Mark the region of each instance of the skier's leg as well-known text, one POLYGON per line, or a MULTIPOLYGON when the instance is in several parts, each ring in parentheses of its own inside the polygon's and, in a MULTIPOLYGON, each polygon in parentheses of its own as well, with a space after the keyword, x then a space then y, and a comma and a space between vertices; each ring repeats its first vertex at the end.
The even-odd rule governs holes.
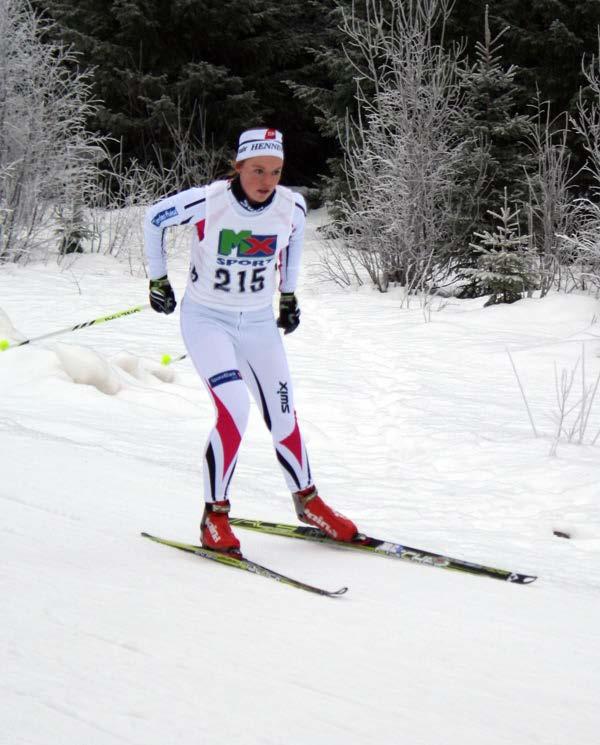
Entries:
POLYGON ((235 469, 238 451, 248 421, 249 407, 248 392, 238 367, 234 345, 234 326, 236 314, 217 312, 188 302, 184 299, 181 310, 181 331, 188 353, 197 371, 205 384, 215 407, 216 417, 215 425, 209 435, 203 458, 205 510, 202 522, 202 541, 204 545, 219 550, 239 550, 239 542, 232 532, 228 520, 229 503, 227 498, 229 485, 235 469))
POLYGON ((275 324, 271 309, 250 314, 242 330, 238 352, 238 365, 271 434, 277 458, 290 491, 298 491, 306 488, 312 484, 312 477, 306 449, 296 417, 292 384, 285 352, 279 332, 275 324))
POLYGON ((353 522, 332 510, 319 496, 313 480, 305 444, 298 424, 294 403, 294 393, 286 355, 282 340, 271 313, 260 319, 258 313, 256 320, 244 326, 238 356, 238 363, 250 390, 260 409, 271 434, 277 458, 292 496, 298 517, 303 521, 318 527, 336 540, 349 541, 357 534, 357 529, 353 522))

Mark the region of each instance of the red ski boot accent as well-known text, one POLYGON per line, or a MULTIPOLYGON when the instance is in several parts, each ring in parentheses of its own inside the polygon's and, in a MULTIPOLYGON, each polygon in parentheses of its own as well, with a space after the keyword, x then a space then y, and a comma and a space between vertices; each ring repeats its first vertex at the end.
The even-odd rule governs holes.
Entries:
POLYGON ((203 547, 224 553, 233 553, 240 554, 240 542, 231 529, 229 522, 229 516, 230 504, 228 500, 211 503, 206 503, 201 525, 201 542, 203 547))
POLYGON ((351 542, 358 533, 356 525, 349 519, 333 510, 319 496, 315 487, 311 486, 304 490, 294 493, 293 496, 299 519, 303 522, 316 527, 332 539, 344 542, 351 542))

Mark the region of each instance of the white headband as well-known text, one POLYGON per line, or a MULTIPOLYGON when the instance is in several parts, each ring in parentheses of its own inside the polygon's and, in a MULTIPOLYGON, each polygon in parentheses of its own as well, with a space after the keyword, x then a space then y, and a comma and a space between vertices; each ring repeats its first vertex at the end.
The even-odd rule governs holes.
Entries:
POLYGON ((283 138, 281 132, 275 129, 253 129, 243 132, 240 136, 236 158, 236 162, 263 155, 272 156, 284 160, 283 145, 283 138))

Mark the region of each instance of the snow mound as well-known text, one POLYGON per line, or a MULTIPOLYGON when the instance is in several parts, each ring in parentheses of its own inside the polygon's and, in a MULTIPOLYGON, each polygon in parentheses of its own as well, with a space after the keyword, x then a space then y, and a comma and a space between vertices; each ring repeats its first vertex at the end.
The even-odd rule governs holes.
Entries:
POLYGON ((5 340, 11 343, 20 342, 25 340, 26 338, 22 333, 15 329, 9 317, 1 307, 0 310, 0 342, 5 340))
POLYGON ((153 361, 143 359, 126 352, 122 352, 109 359, 92 349, 82 346, 63 344, 57 344, 55 350, 62 369, 73 382, 92 386, 102 393, 109 395, 115 395, 125 388, 130 387, 136 380, 148 385, 158 382, 171 383, 174 379, 173 371, 153 361))
POLYGON ((152 383, 157 379, 163 382, 169 383, 173 382, 175 376, 173 370, 152 360, 143 359, 127 352, 123 352, 116 355, 112 358, 112 362, 121 369, 138 380, 145 383, 152 383))
POLYGON ((117 371, 103 356, 91 349, 79 346, 64 344, 57 344, 55 350, 62 368, 73 382, 94 386, 101 392, 108 395, 116 395, 124 386, 117 371))

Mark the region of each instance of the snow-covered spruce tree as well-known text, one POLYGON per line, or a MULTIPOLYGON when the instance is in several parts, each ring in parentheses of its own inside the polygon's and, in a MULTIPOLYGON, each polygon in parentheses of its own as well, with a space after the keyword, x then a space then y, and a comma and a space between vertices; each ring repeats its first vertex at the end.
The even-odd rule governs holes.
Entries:
MULTIPOLYGON (((462 82, 465 88, 462 130, 465 136, 475 136, 482 146, 485 175, 478 197, 476 221, 476 231, 481 233, 494 229, 492 215, 504 201, 504 192, 508 190, 510 203, 524 204, 528 201, 527 171, 534 169, 534 159, 524 143, 531 132, 531 118, 515 110, 519 89, 515 79, 517 69, 511 65, 507 67, 503 64, 501 39, 508 29, 506 27, 493 37, 490 27, 488 9, 486 4, 483 21, 483 40, 476 43, 475 62, 471 67, 461 71, 462 82)), ((455 257, 460 277, 470 276, 463 268, 473 267, 478 258, 472 251, 471 244, 465 242, 455 257)), ((475 296, 478 287, 471 282, 466 285, 461 292, 462 297, 475 296)), ((520 215, 522 231, 527 229, 527 214, 521 210, 520 215)))
POLYGON ((394 0, 384 6, 380 0, 365 0, 364 17, 344 12, 342 25, 349 62, 355 66, 357 85, 356 99, 358 114, 341 135, 348 192, 336 205, 339 222, 335 223, 332 234, 354 267, 361 265, 378 288, 384 292, 390 282, 397 282, 409 290, 430 290, 439 278, 440 264, 437 258, 452 245, 466 240, 465 234, 457 230, 464 195, 464 161, 473 141, 458 135, 457 128, 462 102, 462 88, 458 73, 459 50, 446 51, 441 42, 433 40, 435 31, 441 38, 450 5, 446 0, 394 0))
POLYGON ((56 243, 55 228, 59 227, 62 234, 62 251, 79 245, 76 231, 83 229, 80 223, 81 205, 87 190, 93 184, 100 140, 86 130, 86 118, 95 109, 90 94, 90 77, 76 69, 76 61, 70 51, 58 44, 44 40, 49 25, 33 12, 27 0, 0 0, 0 263, 25 261, 33 256, 45 256, 56 243))
POLYGON ((504 204, 499 212, 490 212, 490 217, 497 222, 493 230, 475 234, 479 242, 469 244, 477 257, 475 267, 464 269, 464 275, 470 278, 477 295, 492 295, 484 305, 514 302, 521 299, 524 293, 538 289, 539 277, 536 267, 536 256, 530 249, 530 236, 521 234, 518 208, 510 209, 508 202, 508 196, 505 190, 504 204))

